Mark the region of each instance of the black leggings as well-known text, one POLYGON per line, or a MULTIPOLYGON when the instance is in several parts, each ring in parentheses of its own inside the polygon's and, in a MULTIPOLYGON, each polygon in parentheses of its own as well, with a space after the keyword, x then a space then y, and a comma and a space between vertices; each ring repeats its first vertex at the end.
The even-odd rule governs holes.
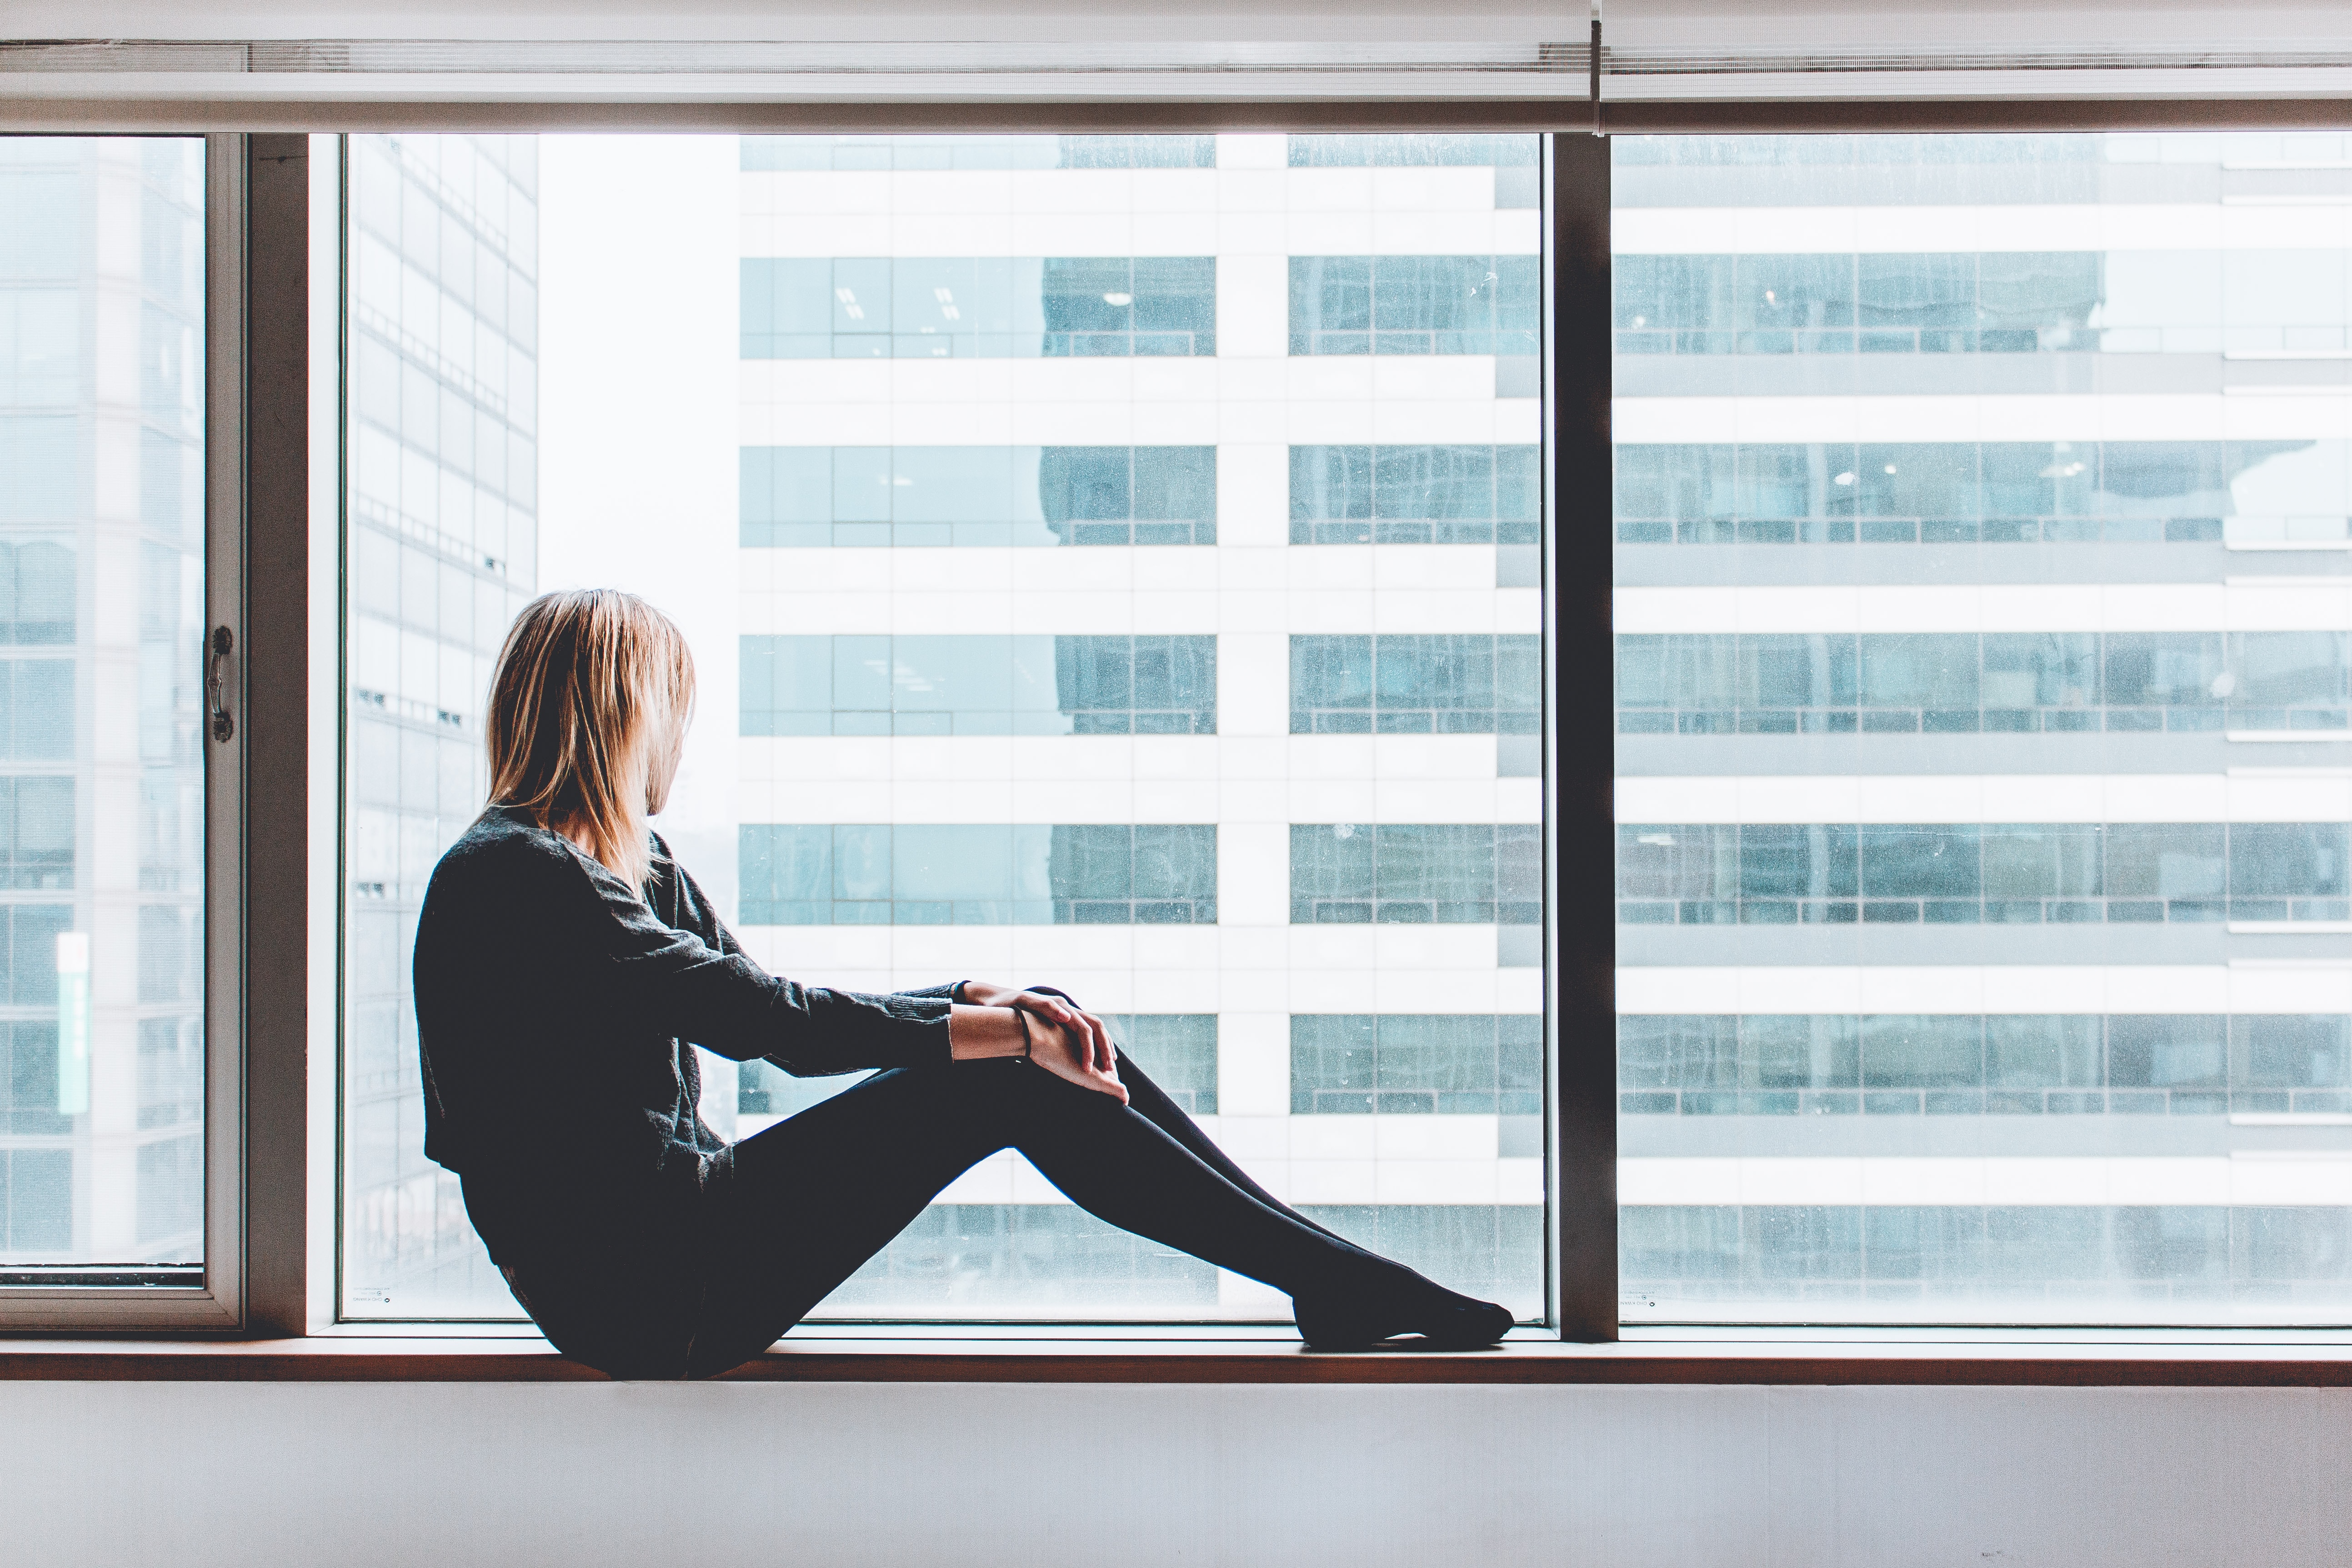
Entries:
POLYGON ((717 1374, 760 1353, 898 1235, 955 1178, 990 1154, 1014 1148, 1079 1206, 1114 1225, 1300 1298, 1420 1282, 1411 1271, 1347 1242, 1283 1205, 1248 1177, 1121 1051, 1118 1065, 1129 1106, 1018 1059, 967 1061, 939 1068, 886 1070, 733 1146, 712 1163, 695 1268, 632 1269, 625 1259, 509 1267, 509 1286, 561 1352, 618 1377, 695 1377, 717 1374))

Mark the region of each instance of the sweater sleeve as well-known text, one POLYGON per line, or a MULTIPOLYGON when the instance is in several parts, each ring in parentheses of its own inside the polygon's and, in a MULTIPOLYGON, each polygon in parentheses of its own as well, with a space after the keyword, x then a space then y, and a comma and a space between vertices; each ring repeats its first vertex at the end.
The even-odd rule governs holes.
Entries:
POLYGON ((589 943, 599 963, 610 1002, 625 1017, 656 1034, 677 1037, 733 1060, 766 1058, 796 1076, 817 1076, 882 1068, 945 1065, 949 1060, 949 1003, 940 997, 877 995, 803 985, 764 973, 712 921, 721 945, 664 922, 611 871, 572 857, 590 909, 589 943))
MULTIPOLYGON (((718 916, 715 908, 691 874, 672 857, 667 844, 656 833, 652 840, 661 862, 665 862, 676 879, 677 919, 669 922, 699 937, 705 943, 724 955, 743 952, 739 942, 718 916)), ((961 980, 929 986, 906 989, 889 994, 910 997, 930 997, 956 1001, 961 980)))

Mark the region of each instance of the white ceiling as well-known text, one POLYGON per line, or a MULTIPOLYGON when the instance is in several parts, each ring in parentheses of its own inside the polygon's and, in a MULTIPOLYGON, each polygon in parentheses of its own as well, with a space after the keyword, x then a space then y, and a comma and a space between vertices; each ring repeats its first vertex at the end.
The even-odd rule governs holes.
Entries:
MULTIPOLYGON (((944 4, 940 0, 710 0, 666 5, 639 0, 429 0, 396 5, 255 0, 200 5, 183 0, 14 0, 0 8, 0 37, 14 38, 343 38, 1346 41, 1381 39, 1575 40, 1584 35, 1585 1, 1331 0, 999 0, 987 4, 944 4)), ((1622 47, 1879 50, 1962 46, 1974 50, 2126 44, 2223 47, 2352 46, 2352 5, 2343 0, 2273 0, 2238 6, 2204 0, 1606 0, 1610 40, 1622 47)))
MULTIPOLYGON (((37 122, 41 103, 402 102, 598 103, 1187 101, 1199 99, 1375 102, 1399 98, 1544 103, 1584 96, 1580 59, 1535 54, 1538 44, 1583 46, 1592 0, 996 0, 977 5, 939 0, 415 0, 402 4, 278 0, 0 0, 0 40, 390 41, 380 50, 0 51, 0 117, 37 122), (837 47, 730 53, 723 46, 742 41, 837 47), (618 43, 665 46, 635 54, 618 43)), ((2337 100, 2352 114, 2352 0, 1606 0, 1612 100, 1696 100, 1724 98, 2026 100, 2046 97, 2337 100)))

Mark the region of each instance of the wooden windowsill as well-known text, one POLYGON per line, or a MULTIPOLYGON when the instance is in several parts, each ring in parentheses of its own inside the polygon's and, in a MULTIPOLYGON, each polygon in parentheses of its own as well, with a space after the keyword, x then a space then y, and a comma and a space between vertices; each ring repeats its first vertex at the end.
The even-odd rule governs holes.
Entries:
MULTIPOLYGON (((1529 1339, 1484 1352, 1318 1353, 1277 1340, 872 1338, 789 1341, 725 1376, 730 1382, 1043 1383, 1068 1384, 1717 1384, 2352 1387, 2352 1345, 2337 1342, 2168 1342, 2112 1343, 1955 1341, 1877 1342, 1643 1340, 1592 1346, 1529 1339)), ((603 1375, 557 1354, 541 1340, 519 1337, 337 1336, 249 1341, 0 1340, 0 1379, 54 1381, 388 1382, 602 1382, 603 1375)))

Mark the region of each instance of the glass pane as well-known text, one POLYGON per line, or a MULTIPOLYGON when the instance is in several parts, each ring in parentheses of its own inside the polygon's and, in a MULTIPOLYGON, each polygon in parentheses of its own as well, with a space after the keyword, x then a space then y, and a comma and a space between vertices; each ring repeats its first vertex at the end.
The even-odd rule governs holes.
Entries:
POLYGON ((2352 1310, 2352 881, 2344 743, 2352 737, 2352 255, 2333 206, 2352 139, 2272 134, 1618 138, 1614 158, 1622 1270, 1631 1321, 2320 1323, 2352 1310))
POLYGON ((419 1070, 409 972, 416 916, 433 865, 482 808, 486 785, 480 715, 491 662, 508 625, 537 584, 537 141, 529 137, 352 136, 349 142, 346 724, 343 1301, 352 1315, 506 1315, 512 1305, 467 1222, 457 1177, 424 1158, 419 1070))
MULTIPOLYGON (((352 837, 346 1312, 364 1317, 514 1316, 515 1304, 473 1240, 455 1179, 423 1160, 405 966, 422 877, 479 805, 479 691, 507 618, 538 589, 608 584, 647 593, 688 631, 700 674, 698 724, 661 829, 761 963, 800 981, 876 992, 969 978, 1057 984, 1105 1016, 1137 1062, 1266 1187, 1320 1223, 1529 1317, 1543 1312, 1541 1015, 1537 139, 1234 135, 722 138, 354 139, 353 638, 352 837), (507 409, 527 409, 543 360, 542 420, 509 416, 504 481, 466 468, 446 439, 492 342, 507 409), (504 325, 466 302, 486 276, 502 280, 504 325)), ((819 1309, 815 1316, 1286 1321, 1279 1293, 1108 1226, 1007 1153, 975 1167, 819 1309)), ((704 1119, 725 1136, 752 1137, 848 1085, 702 1057, 704 1119)))
POLYGON ((0 137, 0 921, 5 927, 0 1003, 0 1284, 201 1285, 204 1245, 204 776, 201 649, 205 613, 204 381, 205 184, 201 139, 0 137))

